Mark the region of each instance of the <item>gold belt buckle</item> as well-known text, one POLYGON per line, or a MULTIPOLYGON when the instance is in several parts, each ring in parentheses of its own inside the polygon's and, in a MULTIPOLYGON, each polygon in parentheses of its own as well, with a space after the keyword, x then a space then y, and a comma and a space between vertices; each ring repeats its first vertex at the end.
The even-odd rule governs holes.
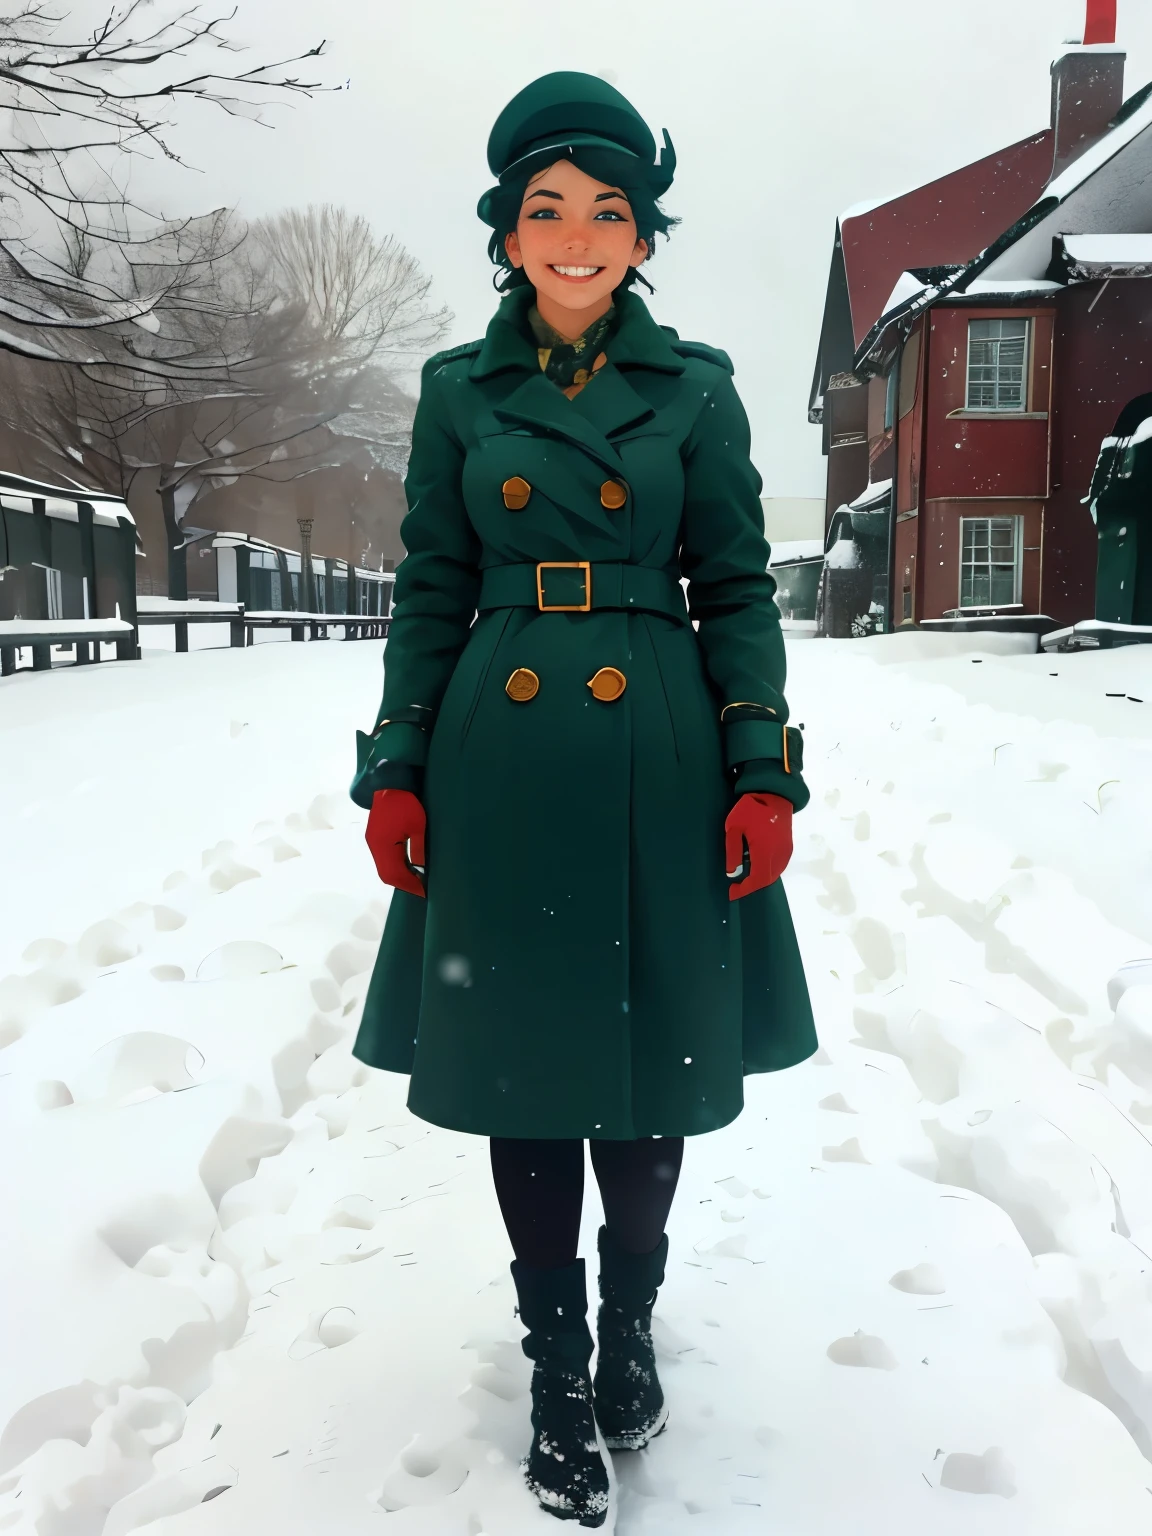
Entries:
POLYGON ((540 612, 589 612, 591 607, 591 578, 589 561, 540 561, 536 567, 536 578, 538 607, 540 612), (584 585, 585 601, 579 605, 545 604, 542 581, 543 569, 570 568, 581 569, 584 574, 584 585))

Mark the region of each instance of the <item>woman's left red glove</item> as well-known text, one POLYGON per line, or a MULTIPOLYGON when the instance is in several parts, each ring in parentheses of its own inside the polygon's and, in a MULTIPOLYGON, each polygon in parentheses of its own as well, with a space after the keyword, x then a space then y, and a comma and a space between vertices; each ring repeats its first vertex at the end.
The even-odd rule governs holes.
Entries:
POLYGON ((784 871, 792 855, 792 803, 783 797, 768 793, 746 793, 740 796, 725 822, 726 850, 726 866, 730 877, 743 872, 744 878, 731 884, 729 891, 730 900, 736 900, 775 882, 784 871), (748 850, 747 860, 744 853, 745 842, 748 850))
POLYGON ((386 884, 422 897, 426 894, 422 880, 411 865, 424 866, 426 818, 424 808, 416 795, 406 790, 378 790, 374 795, 365 834, 380 880, 386 884), (406 854, 410 842, 410 863, 406 854))

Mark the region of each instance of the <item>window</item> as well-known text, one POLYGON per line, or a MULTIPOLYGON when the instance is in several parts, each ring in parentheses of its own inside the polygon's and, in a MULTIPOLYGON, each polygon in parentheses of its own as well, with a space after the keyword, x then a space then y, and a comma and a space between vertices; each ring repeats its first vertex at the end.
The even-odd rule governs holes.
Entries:
POLYGON ((899 364, 899 389, 898 414, 901 419, 912 410, 916 399, 920 365, 921 331, 915 330, 905 344, 899 364))
POLYGON ((960 607, 996 606, 1020 602, 1020 584, 1021 518, 1017 516, 961 518, 961 538, 960 607))
POLYGON ((886 378, 884 425, 885 430, 894 427, 896 419, 896 410, 897 388, 899 373, 899 365, 895 360, 886 378))
POLYGON ((969 322, 967 404, 969 410, 1004 412, 1026 410, 1026 378, 1030 321, 1025 318, 1000 319, 976 319, 969 322))
POLYGON ((44 574, 44 589, 45 617, 49 620, 57 620, 64 617, 62 592, 61 573, 59 569, 35 563, 37 569, 42 570, 44 574))

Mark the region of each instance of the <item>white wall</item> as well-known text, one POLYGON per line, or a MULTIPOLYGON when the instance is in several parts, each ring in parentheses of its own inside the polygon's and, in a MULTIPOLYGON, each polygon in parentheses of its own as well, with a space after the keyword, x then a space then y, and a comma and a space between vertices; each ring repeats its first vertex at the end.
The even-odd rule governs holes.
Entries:
POLYGON ((825 504, 823 498, 763 497, 765 533, 770 543, 807 539, 823 540, 825 504))

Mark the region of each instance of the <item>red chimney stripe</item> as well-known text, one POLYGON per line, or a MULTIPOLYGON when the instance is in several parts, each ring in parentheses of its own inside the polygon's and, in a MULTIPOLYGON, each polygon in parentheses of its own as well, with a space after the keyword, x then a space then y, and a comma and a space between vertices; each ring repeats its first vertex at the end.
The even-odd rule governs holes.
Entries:
POLYGON ((1087 0, 1087 10, 1084 39, 1084 44, 1109 44, 1116 42, 1117 18, 1117 0, 1087 0))

